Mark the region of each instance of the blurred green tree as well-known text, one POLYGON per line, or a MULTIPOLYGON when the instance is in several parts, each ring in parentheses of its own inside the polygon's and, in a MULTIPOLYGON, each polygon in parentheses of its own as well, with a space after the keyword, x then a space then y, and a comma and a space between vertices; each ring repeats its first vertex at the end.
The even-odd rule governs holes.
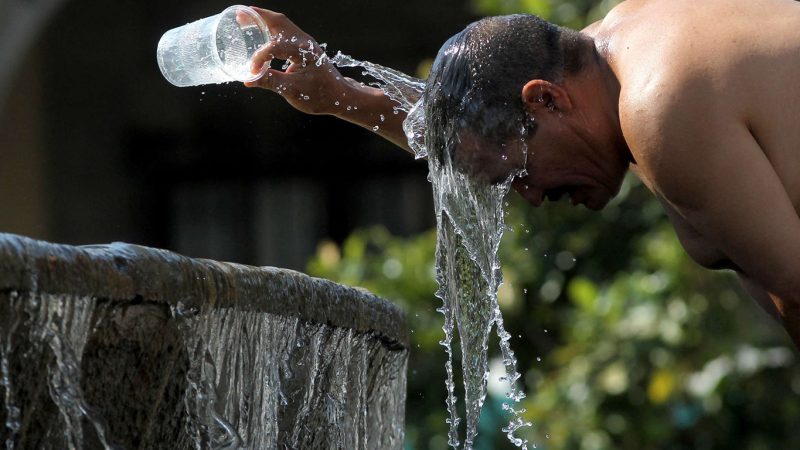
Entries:
MULTIPOLYGON (((712 273, 696 266, 683 252, 656 199, 633 177, 627 178, 618 197, 599 213, 554 202, 538 209, 529 208, 515 193, 508 196, 507 232, 500 249, 505 281, 498 296, 512 341, 528 396, 523 403, 534 426, 525 435, 540 448, 593 450, 690 449, 800 449, 800 434, 794 431, 800 416, 800 373, 789 338, 742 291, 731 273, 712 273)), ((367 289, 399 304, 406 312, 413 335, 408 378, 407 449, 446 449, 445 355, 438 343, 443 336, 441 315, 434 311, 442 303, 434 297, 434 230, 412 238, 397 238, 379 227, 355 232, 341 246, 324 241, 308 266, 309 273, 367 289)), ((472 0, 475 11, 483 15, 528 12, 576 29, 599 19, 618 2, 613 0, 472 0)), ((506 420, 500 406, 504 398, 493 372, 476 448, 513 448, 500 430, 506 420)))

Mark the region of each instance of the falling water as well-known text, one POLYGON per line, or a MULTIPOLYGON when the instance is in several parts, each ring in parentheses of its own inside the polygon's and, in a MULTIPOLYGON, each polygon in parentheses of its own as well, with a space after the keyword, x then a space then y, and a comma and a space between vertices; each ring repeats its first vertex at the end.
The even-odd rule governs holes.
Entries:
POLYGON ((371 365, 388 366, 386 375, 402 368, 403 360, 381 346, 370 345, 371 336, 345 329, 306 323, 297 319, 228 308, 188 318, 182 323, 189 353, 189 395, 185 396, 187 410, 192 412, 185 422, 187 436, 191 436, 197 448, 233 449, 292 448, 401 448, 402 425, 379 416, 380 409, 368 407, 372 401, 388 404, 391 411, 402 411, 404 399, 394 382, 383 386, 370 385, 367 372, 371 365), (279 428, 285 434, 279 441, 279 428))
MULTIPOLYGON (((502 275, 498 253, 499 245, 505 228, 503 216, 503 199, 509 190, 512 177, 499 184, 489 184, 475 179, 455 167, 454 158, 448 157, 445 149, 429 148, 427 152, 431 179, 433 187, 438 236, 436 259, 437 265, 437 280, 441 286, 437 294, 444 302, 440 310, 445 316, 445 338, 442 343, 452 359, 451 345, 453 324, 457 326, 461 346, 464 384, 466 430, 464 448, 472 448, 483 403, 485 398, 489 371, 487 358, 488 342, 492 327, 496 329, 507 375, 505 379, 510 385, 509 398, 515 404, 525 397, 517 385, 516 358, 509 344, 510 334, 505 330, 502 316, 497 300, 497 291, 502 282, 502 275)), ((451 447, 458 447, 457 428, 459 421, 454 405, 452 363, 448 361, 448 405, 451 427, 449 439, 451 447)), ((520 415, 525 412, 506 403, 504 408, 512 413, 512 420, 504 430, 513 444, 527 449, 527 442, 514 436, 514 432, 524 423, 520 415)), ((425 106, 421 102, 412 112, 410 123, 418 122, 425 106)), ((425 134, 442 133, 447 131, 426 129, 425 134)))
POLYGON ((523 409, 513 406, 525 397, 516 383, 520 376, 516 369, 517 360, 509 344, 510 334, 505 330, 502 315, 497 302, 497 291, 502 282, 498 250, 504 228, 503 199, 509 190, 513 175, 501 183, 494 185, 478 181, 456 168, 452 158, 446 156, 450 149, 426 147, 426 136, 432 133, 449 134, 449 130, 433 130, 426 121, 425 105, 422 97, 426 82, 372 63, 359 61, 338 52, 331 60, 341 67, 363 67, 366 74, 380 81, 379 86, 389 98, 397 102, 396 109, 408 113, 403 125, 409 145, 418 158, 428 157, 430 181, 433 187, 438 236, 436 255, 437 278, 440 288, 436 294, 444 303, 438 310, 444 315, 444 339, 440 342, 447 352, 446 372, 447 407, 449 414, 449 445, 454 448, 460 447, 459 426, 461 419, 458 414, 453 369, 453 335, 456 328, 460 339, 464 385, 466 427, 464 449, 471 449, 477 434, 477 425, 485 398, 488 378, 488 341, 493 325, 496 329, 507 374, 504 379, 510 386, 508 396, 511 402, 503 404, 512 419, 503 429, 512 443, 526 449, 528 442, 514 435, 518 428, 531 425, 522 419, 523 409))
MULTIPOLYGON (((45 436, 27 437, 28 445, 39 440, 37 445, 50 446, 57 448, 80 449, 85 448, 87 442, 96 442, 106 449, 114 448, 107 440, 107 426, 104 419, 88 406, 81 387, 81 365, 94 311, 94 302, 90 297, 69 295, 53 296, 48 294, 24 296, 12 291, 7 297, 3 313, 7 332, 0 339, 2 349, 2 370, 6 417, 5 443, 7 448, 15 448, 20 433, 30 418, 31 411, 24 409, 22 402, 28 402, 31 396, 36 396, 35 387, 26 384, 32 379, 45 377, 49 397, 56 406, 63 430, 47 429, 45 436), (46 360, 47 369, 43 374, 37 373, 34 377, 23 376, 32 368, 26 368, 21 373, 18 367, 20 355, 29 360, 46 360), (87 429, 82 424, 87 421, 93 434, 90 440, 86 435, 87 429), (33 343, 32 347, 22 349, 20 345, 22 341, 33 343)), ((21 446, 25 447, 25 436, 21 446)))

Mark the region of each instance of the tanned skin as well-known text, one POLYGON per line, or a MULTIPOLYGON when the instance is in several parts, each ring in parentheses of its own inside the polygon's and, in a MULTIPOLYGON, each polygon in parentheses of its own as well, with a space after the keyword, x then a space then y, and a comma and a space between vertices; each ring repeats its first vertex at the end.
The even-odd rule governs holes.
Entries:
MULTIPOLYGON (((800 104, 800 2, 784 0, 626 0, 598 22, 581 31, 596 50, 580 72, 557 83, 532 79, 519 92, 539 129, 526 145, 537 150, 527 156, 526 175, 515 180, 513 186, 532 206, 539 206, 545 198, 567 193, 573 203, 600 210, 617 192, 625 174, 630 168, 661 201, 686 252, 699 264, 712 270, 735 269, 744 286, 766 310, 780 319, 796 346, 800 346, 800 104)), ((294 62, 285 72, 270 70, 269 75, 249 85, 276 91, 297 108, 311 114, 331 114, 369 129, 380 124, 380 135, 409 151, 402 129, 403 114, 392 114, 394 104, 378 90, 342 77, 331 64, 302 64, 302 51, 317 43, 281 14, 259 9, 274 34, 300 37, 293 44, 290 39, 278 39, 264 48, 254 64, 258 66, 274 57, 294 62), (301 91, 312 98, 307 101, 300 99, 301 91), (359 106, 348 111, 344 105, 359 106)), ((496 179, 508 167, 487 165, 496 179)), ((467 145, 474 152, 480 145, 467 145)))
POLYGON ((605 51, 605 57, 621 87, 618 100, 620 128, 635 161, 635 173, 662 202, 686 252, 701 265, 710 269, 736 269, 748 291, 767 308, 770 300, 797 347, 800 343, 800 126, 800 3, 789 0, 703 0, 625 1, 589 32, 605 51))

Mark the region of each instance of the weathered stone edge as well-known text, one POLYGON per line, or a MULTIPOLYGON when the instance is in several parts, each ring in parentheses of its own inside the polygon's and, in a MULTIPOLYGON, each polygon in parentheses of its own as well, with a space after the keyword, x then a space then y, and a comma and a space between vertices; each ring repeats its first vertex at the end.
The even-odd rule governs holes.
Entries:
POLYGON ((17 235, 0 233, 0 290, 35 291, 43 293, 84 295, 113 300, 141 300, 163 302, 188 310, 232 306, 287 316, 298 317, 302 320, 373 333, 392 347, 408 348, 409 337, 404 313, 396 306, 364 290, 343 286, 328 280, 316 278, 294 271, 270 267, 256 267, 187 257, 165 250, 123 243, 77 247, 40 241, 17 235))

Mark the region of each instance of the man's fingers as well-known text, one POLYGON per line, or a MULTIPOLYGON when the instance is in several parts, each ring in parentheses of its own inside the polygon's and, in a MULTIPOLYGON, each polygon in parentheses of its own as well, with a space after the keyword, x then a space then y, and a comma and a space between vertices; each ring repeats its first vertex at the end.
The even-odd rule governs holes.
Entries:
POLYGON ((320 50, 316 42, 299 28, 289 19, 283 14, 261 8, 251 7, 263 18, 269 30, 271 37, 268 46, 270 51, 275 58, 299 62, 303 60, 302 56, 310 51, 319 56, 320 50))
POLYGON ((242 27, 253 26, 257 24, 256 19, 251 15, 240 10, 236 12, 236 16, 235 19, 238 25, 242 27))
POLYGON ((251 6, 251 8, 257 12, 262 18, 269 29, 271 34, 281 34, 285 31, 293 31, 297 30, 296 25, 287 18, 284 14, 261 8, 251 6))
POLYGON ((251 59, 251 66, 250 68, 252 73, 257 73, 260 71, 264 64, 269 64, 271 60, 277 57, 281 59, 285 59, 275 55, 273 47, 274 47, 273 42, 268 43, 257 50, 254 54, 251 59))
POLYGON ((278 70, 272 69, 268 69, 266 73, 261 77, 259 79, 252 82, 246 82, 244 83, 246 87, 258 87, 274 91, 281 94, 290 87, 291 82, 290 75, 278 70))
POLYGON ((313 42, 308 42, 302 43, 296 38, 285 38, 280 36, 275 40, 271 40, 270 42, 258 49, 251 59, 251 70, 255 73, 265 64, 273 59, 286 60, 292 63, 299 64, 313 64, 319 57, 319 49, 311 50, 314 46, 313 42))

